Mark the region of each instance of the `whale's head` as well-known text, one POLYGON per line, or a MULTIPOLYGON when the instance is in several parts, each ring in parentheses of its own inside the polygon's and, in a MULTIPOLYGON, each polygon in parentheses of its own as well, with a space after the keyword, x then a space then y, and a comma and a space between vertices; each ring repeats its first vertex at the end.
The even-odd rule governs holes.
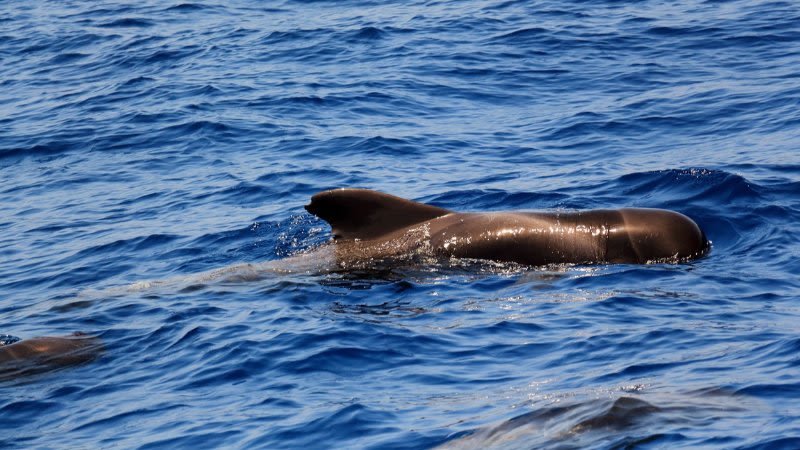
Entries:
POLYGON ((609 236, 607 257, 609 261, 621 260, 624 255, 629 258, 632 253, 640 263, 664 261, 681 261, 700 257, 706 254, 710 249, 711 244, 704 232, 692 219, 678 212, 658 209, 631 208, 620 210, 624 225, 618 230, 612 230, 609 236))

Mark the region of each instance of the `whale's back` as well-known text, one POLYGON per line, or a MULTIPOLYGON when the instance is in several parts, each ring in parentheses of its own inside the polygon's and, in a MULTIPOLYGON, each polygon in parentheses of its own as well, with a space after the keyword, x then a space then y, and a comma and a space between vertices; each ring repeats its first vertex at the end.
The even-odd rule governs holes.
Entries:
POLYGON ((441 208, 408 200, 387 194, 365 189, 335 189, 315 194, 305 209, 310 213, 316 215, 330 224, 334 239, 374 239, 407 227, 449 214, 451 211, 441 208))

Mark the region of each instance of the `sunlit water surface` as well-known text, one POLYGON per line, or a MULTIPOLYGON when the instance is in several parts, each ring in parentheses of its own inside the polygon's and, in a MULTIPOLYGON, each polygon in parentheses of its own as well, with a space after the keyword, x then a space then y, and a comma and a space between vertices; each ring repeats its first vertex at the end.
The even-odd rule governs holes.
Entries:
POLYGON ((655 2, 582 1, 276 2, 101 2, 10 0, 0 6, 0 332, 25 338, 83 331, 101 337, 106 351, 93 362, 0 384, 0 448, 545 448, 644 447, 667 448, 800 448, 800 6, 795 2, 717 1, 655 2), (457 210, 581 209, 631 206, 675 209, 697 220, 714 244, 708 257, 681 265, 608 265, 532 268, 464 261, 412 264, 338 273, 294 273, 223 282, 117 289, 130 283, 178 278, 239 263, 277 260, 326 242, 329 228, 301 208, 316 191, 343 186, 371 188, 457 210))

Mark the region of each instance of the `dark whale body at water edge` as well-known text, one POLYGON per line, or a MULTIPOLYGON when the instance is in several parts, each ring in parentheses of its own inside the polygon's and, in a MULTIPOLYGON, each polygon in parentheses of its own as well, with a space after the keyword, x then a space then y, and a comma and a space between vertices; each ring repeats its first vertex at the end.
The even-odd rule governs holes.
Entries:
POLYGON ((138 282, 127 286, 81 293, 82 297, 102 298, 151 288, 196 290, 212 282, 235 283, 258 280, 277 274, 337 272, 381 268, 384 261, 391 265, 419 256, 423 258, 460 258, 515 263, 532 266, 555 264, 649 263, 654 262, 676 263, 703 256, 710 250, 710 243, 696 223, 680 213, 662 209, 628 208, 615 210, 461 213, 366 189, 336 189, 315 194, 305 209, 330 224, 333 236, 330 242, 285 258, 258 263, 237 264, 189 276, 181 276, 170 279, 138 282))
POLYGON ((335 189, 316 194, 305 208, 331 225, 338 261, 348 261, 394 257, 406 254, 422 254, 431 256, 482 259, 531 265, 574 263, 624 263, 679 262, 703 256, 709 251, 710 244, 704 233, 694 221, 682 214, 668 210, 641 208, 605 209, 582 211, 461 213, 366 189, 335 189))
POLYGON ((0 345, 0 381, 15 379, 22 376, 30 375, 90 361, 98 356, 104 348, 98 337, 77 333, 67 336, 51 336, 39 337, 22 340, 13 339, 6 345, 0 345))

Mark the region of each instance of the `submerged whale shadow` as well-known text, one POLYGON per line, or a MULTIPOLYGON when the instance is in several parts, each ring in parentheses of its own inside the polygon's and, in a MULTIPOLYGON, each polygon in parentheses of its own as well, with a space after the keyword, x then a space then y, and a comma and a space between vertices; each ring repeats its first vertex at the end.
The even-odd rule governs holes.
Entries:
POLYGON ((538 449, 542 448, 575 449, 594 447, 601 443, 607 448, 631 448, 665 439, 669 443, 669 436, 662 431, 671 424, 676 427, 701 426, 723 414, 731 414, 748 411, 743 399, 735 393, 719 389, 707 389, 672 395, 653 395, 631 394, 585 400, 561 400, 515 417, 496 425, 458 433, 436 447, 437 450, 506 449, 538 449))

